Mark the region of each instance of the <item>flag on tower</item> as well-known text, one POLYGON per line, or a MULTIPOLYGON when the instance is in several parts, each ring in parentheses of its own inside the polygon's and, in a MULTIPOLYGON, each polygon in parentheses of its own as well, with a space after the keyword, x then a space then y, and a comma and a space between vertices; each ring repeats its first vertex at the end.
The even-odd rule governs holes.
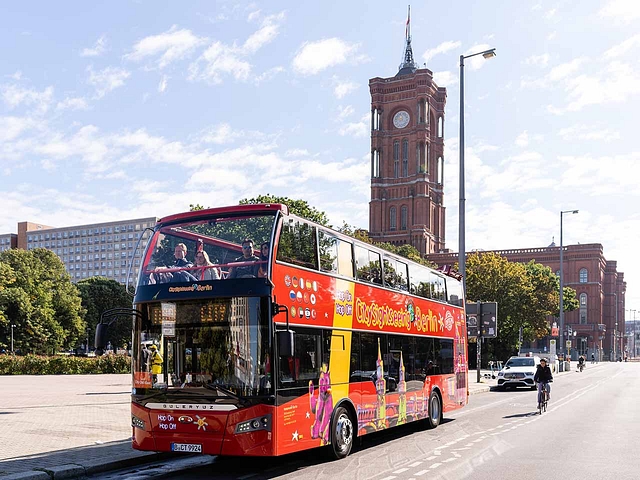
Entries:
POLYGON ((406 24, 405 35, 407 40, 409 39, 410 23, 410 5, 408 8, 408 16, 406 24))

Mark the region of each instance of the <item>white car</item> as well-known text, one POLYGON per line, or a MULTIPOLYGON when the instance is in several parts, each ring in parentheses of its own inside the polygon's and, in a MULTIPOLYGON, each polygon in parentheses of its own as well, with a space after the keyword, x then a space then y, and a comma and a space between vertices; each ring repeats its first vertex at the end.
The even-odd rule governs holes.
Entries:
POLYGON ((498 372, 497 379, 497 386, 502 388, 511 387, 529 387, 536 390, 536 385, 534 381, 534 376, 536 372, 536 368, 540 361, 540 357, 536 356, 528 357, 524 357, 512 356, 505 364, 504 368, 498 372))

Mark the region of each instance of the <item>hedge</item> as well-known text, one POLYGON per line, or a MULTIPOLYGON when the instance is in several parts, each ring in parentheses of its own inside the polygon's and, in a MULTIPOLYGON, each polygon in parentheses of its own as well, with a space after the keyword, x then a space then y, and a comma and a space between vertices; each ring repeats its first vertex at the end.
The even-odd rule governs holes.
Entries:
POLYGON ((130 373, 131 357, 124 355, 109 354, 97 357, 51 356, 28 355, 24 356, 0 355, 0 375, 49 375, 72 374, 97 374, 130 373))

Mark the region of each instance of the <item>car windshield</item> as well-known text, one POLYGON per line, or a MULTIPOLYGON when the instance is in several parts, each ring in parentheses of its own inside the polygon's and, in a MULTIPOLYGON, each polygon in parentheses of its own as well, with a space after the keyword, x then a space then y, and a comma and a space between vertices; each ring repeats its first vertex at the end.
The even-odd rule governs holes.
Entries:
POLYGON ((133 370, 135 394, 148 396, 163 392, 171 394, 192 392, 207 396, 221 396, 237 399, 271 394, 272 390, 270 377, 271 371, 268 323, 268 298, 237 297, 177 302, 160 302, 143 305, 142 318, 136 319, 133 340, 133 370))
POLYGON ((151 284, 222 280, 229 278, 267 277, 270 253, 265 249, 266 258, 261 256, 261 244, 270 244, 276 215, 271 211, 266 214, 225 217, 212 217, 157 227, 148 245, 138 280, 138 285, 147 285, 151 284))
POLYGON ((507 361, 505 367, 516 367, 535 366, 535 363, 533 358, 512 358, 507 361))

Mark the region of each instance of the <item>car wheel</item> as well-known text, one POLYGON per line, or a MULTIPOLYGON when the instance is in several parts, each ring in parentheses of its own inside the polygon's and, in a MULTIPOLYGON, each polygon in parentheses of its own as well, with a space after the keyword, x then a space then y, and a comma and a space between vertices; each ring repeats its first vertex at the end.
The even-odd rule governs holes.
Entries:
POLYGON ((428 423, 430 428, 436 428, 440 423, 442 412, 442 406, 438 394, 434 391, 432 391, 429 398, 428 409, 428 423))
POLYGON ((355 436, 354 423, 347 409, 343 407, 338 407, 335 412, 333 417, 331 429, 331 447, 330 445, 332 456, 336 459, 342 459, 350 454, 355 436))

